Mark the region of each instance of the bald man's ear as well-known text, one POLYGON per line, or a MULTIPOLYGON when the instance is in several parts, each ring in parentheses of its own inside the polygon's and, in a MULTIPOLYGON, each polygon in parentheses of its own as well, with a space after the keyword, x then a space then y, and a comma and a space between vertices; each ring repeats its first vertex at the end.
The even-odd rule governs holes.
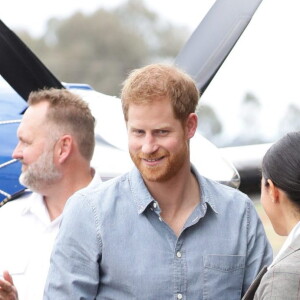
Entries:
POLYGON ((73 145, 73 137, 70 135, 63 135, 58 141, 56 145, 56 152, 58 161, 60 164, 64 162, 69 156, 71 152, 73 145))

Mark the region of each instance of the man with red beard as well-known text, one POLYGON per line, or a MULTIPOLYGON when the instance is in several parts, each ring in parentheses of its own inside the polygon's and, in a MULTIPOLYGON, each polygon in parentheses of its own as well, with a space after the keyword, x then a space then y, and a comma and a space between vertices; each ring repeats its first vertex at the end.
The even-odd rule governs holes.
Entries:
POLYGON ((4 271, 3 277, 0 281, 0 300, 41 300, 49 265, 50 256, 55 238, 61 221, 61 215, 67 199, 78 190, 84 188, 90 190, 101 182, 100 177, 90 165, 95 143, 94 134, 95 121, 87 104, 78 96, 66 90, 49 89, 30 93, 28 101, 29 107, 25 112, 17 133, 19 142, 13 153, 13 157, 20 160, 22 164, 22 172, 20 178, 20 182, 32 191, 25 196, 4 205, 0 210, 1 245, 0 250, 0 272, 4 271))
POLYGON ((121 96, 124 115, 128 131, 128 142, 130 155, 136 167, 132 171, 104 184, 91 195, 83 191, 73 196, 64 214, 64 220, 53 252, 43 300, 116 299, 128 300, 137 299, 190 299, 194 300, 209 299, 240 299, 260 269, 272 260, 272 251, 252 202, 247 196, 236 190, 203 177, 190 162, 190 153, 189 142, 195 133, 197 126, 197 116, 195 112, 199 97, 195 83, 188 75, 174 67, 158 64, 154 64, 133 71, 124 84, 121 96))

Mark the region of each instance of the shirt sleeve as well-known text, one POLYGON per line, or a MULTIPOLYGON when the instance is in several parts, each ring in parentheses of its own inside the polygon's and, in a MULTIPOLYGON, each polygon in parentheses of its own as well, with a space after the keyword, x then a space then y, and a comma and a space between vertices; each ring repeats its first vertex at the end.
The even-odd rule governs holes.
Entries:
POLYGON ((261 221, 251 200, 250 199, 247 203, 247 253, 244 280, 242 295, 244 295, 248 288, 262 268, 271 264, 273 256, 272 248, 266 236, 263 225, 261 221))
POLYGON ((97 294, 99 283, 99 262, 101 258, 101 249, 102 247, 100 235, 97 231, 97 225, 99 225, 99 221, 93 207, 91 196, 87 197, 79 193, 70 198, 64 210, 62 224, 55 243, 51 257, 50 266, 44 293, 44 300, 61 299, 59 300, 95 299, 97 294))

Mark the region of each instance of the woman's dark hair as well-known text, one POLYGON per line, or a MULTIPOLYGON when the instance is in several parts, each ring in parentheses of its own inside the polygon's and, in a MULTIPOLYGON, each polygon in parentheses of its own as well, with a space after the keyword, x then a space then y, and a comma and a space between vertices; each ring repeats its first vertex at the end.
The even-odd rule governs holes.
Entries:
POLYGON ((290 200, 296 204, 300 208, 300 131, 287 134, 270 147, 270 148, 266 153, 263 159, 262 164, 262 175, 265 180, 270 179, 274 184, 277 187, 284 191, 290 200))

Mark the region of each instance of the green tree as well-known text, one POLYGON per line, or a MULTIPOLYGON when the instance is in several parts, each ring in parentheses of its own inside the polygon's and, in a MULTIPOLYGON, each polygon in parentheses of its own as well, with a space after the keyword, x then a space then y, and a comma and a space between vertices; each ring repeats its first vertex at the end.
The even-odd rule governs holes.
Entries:
POLYGON ((89 15, 78 12, 65 19, 49 19, 45 34, 41 38, 34 39, 24 33, 20 35, 29 46, 53 73, 62 81, 66 82, 87 83, 97 90, 110 95, 119 95, 121 84, 131 70, 153 62, 167 62, 172 61, 189 35, 188 30, 184 27, 179 27, 165 21, 158 15, 146 7, 142 0, 129 0, 122 5, 112 10, 100 9, 89 15))

